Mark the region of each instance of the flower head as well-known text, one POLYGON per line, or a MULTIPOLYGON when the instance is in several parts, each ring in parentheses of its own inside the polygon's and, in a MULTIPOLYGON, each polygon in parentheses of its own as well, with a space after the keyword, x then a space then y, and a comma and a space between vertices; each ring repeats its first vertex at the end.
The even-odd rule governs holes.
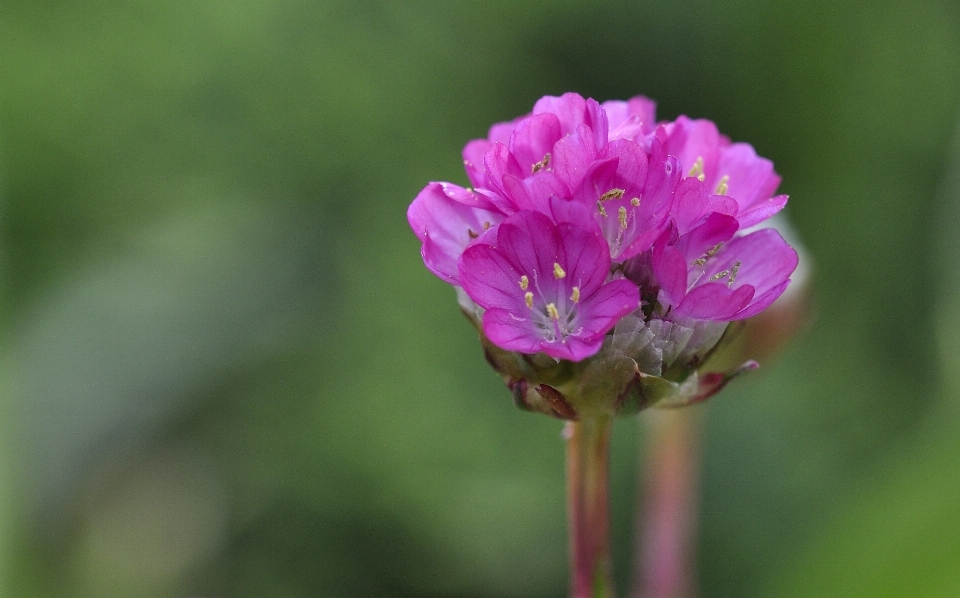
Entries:
POLYGON ((672 122, 656 123, 654 102, 642 97, 601 103, 570 93, 540 98, 529 115, 491 127, 487 138, 470 141, 462 152, 471 190, 448 183, 429 183, 408 208, 408 221, 420 240, 425 265, 441 279, 457 287, 465 313, 477 324, 489 361, 503 375, 520 405, 568 418, 592 409, 620 412, 659 404, 675 404, 699 400, 718 390, 731 375, 697 373, 734 321, 756 316, 782 294, 797 263, 797 253, 772 229, 745 231, 781 210, 787 196, 772 196, 780 182, 770 161, 758 156, 750 144, 729 142, 712 122, 681 117, 672 122))

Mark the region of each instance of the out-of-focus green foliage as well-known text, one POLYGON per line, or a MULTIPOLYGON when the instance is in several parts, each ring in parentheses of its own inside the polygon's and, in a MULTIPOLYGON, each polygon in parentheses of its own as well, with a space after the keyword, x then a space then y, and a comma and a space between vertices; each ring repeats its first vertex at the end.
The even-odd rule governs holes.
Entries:
MULTIPOLYGON (((406 206, 428 180, 464 181, 458 151, 492 123, 524 113, 539 96, 573 90, 604 100, 644 93, 658 100, 660 117, 710 117, 735 140, 748 140, 778 165, 792 218, 815 259, 815 323, 779 360, 727 390, 707 406, 699 588, 702 596, 944 596, 956 594, 960 567, 957 437, 958 416, 956 239, 960 231, 947 151, 960 114, 960 11, 954 1, 692 1, 416 2, 275 0, 69 3, 10 0, 0 4, 0 408, 3 418, 0 464, 0 594, 19 596, 562 596, 566 573, 561 440, 557 421, 518 412, 483 358, 449 288, 425 271, 404 217, 406 206)), ((621 588, 626 586, 637 425, 624 419, 614 433, 614 521, 621 588)))

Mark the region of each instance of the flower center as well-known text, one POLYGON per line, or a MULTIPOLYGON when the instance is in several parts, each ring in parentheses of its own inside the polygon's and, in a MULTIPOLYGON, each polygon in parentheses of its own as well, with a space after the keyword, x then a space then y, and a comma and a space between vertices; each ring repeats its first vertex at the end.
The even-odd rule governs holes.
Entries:
MULTIPOLYGON (((526 275, 522 275, 519 282, 520 289, 523 293, 524 303, 528 310, 528 314, 540 336, 547 342, 551 343, 556 342, 564 343, 567 337, 579 335, 584 328, 575 326, 581 294, 580 285, 570 286, 570 295, 568 300, 562 287, 556 290, 560 292, 554 297, 545 296, 539 285, 537 273, 535 270, 532 276, 532 289, 527 291, 531 286, 531 279, 526 275)), ((566 278, 567 274, 559 263, 555 261, 552 274, 557 281, 566 278)))

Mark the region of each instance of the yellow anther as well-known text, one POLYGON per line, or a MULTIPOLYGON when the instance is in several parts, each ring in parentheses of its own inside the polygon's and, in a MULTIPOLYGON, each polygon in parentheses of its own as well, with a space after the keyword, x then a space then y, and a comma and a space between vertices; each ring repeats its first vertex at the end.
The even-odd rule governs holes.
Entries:
POLYGON ((600 201, 598 201, 597 204, 600 213, 602 217, 607 217, 607 213, 605 209, 600 201))
POLYGON ((622 198, 625 192, 625 189, 618 188, 614 188, 604 193, 599 197, 599 201, 602 202, 607 201, 613 199, 618 199, 622 198))
POLYGON ((723 270, 715 274, 709 278, 709 281, 717 281, 729 275, 731 271, 727 270, 723 270))
POLYGON ((559 264, 555 262, 553 268, 553 274, 556 279, 561 279, 565 277, 566 273, 559 264))
POLYGON ((528 289, 529 283, 529 279, 526 275, 522 275, 520 279, 519 284, 520 288, 525 291, 528 289))
POLYGON ((529 308, 533 308, 533 303, 534 297, 533 293, 528 291, 529 292, 526 292, 524 297, 526 306, 529 308))
POLYGON ((485 231, 490 229, 489 228, 491 227, 491 223, 489 222, 484 222, 482 225, 482 226, 485 231))
POLYGON ((630 202, 633 207, 639 207, 641 202, 639 197, 633 197, 630 202))
POLYGON ((478 238, 479 235, 472 230, 473 229, 468 229, 468 237, 469 235, 470 239, 474 239, 478 238))
POLYGON ((559 314, 555 304, 549 302, 546 306, 547 311, 552 320, 559 320, 559 314))
POLYGON ((741 261, 736 261, 732 267, 730 277, 727 283, 728 288, 732 287, 736 279, 737 274, 739 269, 741 265, 741 261))
POLYGON ((627 212, 625 207, 621 206, 618 211, 619 222, 620 228, 625 230, 628 226, 627 219, 627 212))
POLYGON ((698 156, 694 164, 690 170, 688 174, 689 177, 697 177, 701 179, 704 173, 704 161, 702 156, 698 156))
POLYGON ((723 175, 720 180, 715 190, 715 195, 725 195, 728 190, 729 175, 723 175))
POLYGON ((712 248, 706 252, 700 257, 692 262, 692 266, 703 266, 709 258, 713 257, 719 250, 723 244, 723 242, 717 244, 712 248))
POLYGON ((546 168, 549 164, 551 159, 551 153, 546 153, 541 161, 537 162, 532 165, 532 173, 535 173, 541 170, 546 168))
POLYGON ((578 303, 580 298, 580 290, 578 286, 574 286, 572 290, 571 300, 575 303, 578 303))

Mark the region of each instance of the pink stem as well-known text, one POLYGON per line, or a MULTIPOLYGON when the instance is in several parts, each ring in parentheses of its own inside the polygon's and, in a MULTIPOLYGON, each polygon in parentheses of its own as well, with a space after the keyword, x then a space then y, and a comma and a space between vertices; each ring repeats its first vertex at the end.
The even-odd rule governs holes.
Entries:
POLYGON ((610 598, 614 597, 609 527, 609 450, 613 416, 606 415, 567 422, 565 432, 567 443, 567 481, 571 576, 570 598, 610 598))
POLYGON ((701 415, 697 409, 689 408, 647 413, 648 426, 647 448, 643 473, 642 508, 638 510, 638 528, 635 557, 633 598, 688 598, 694 595, 693 551, 695 540, 699 486, 699 443, 701 415))

